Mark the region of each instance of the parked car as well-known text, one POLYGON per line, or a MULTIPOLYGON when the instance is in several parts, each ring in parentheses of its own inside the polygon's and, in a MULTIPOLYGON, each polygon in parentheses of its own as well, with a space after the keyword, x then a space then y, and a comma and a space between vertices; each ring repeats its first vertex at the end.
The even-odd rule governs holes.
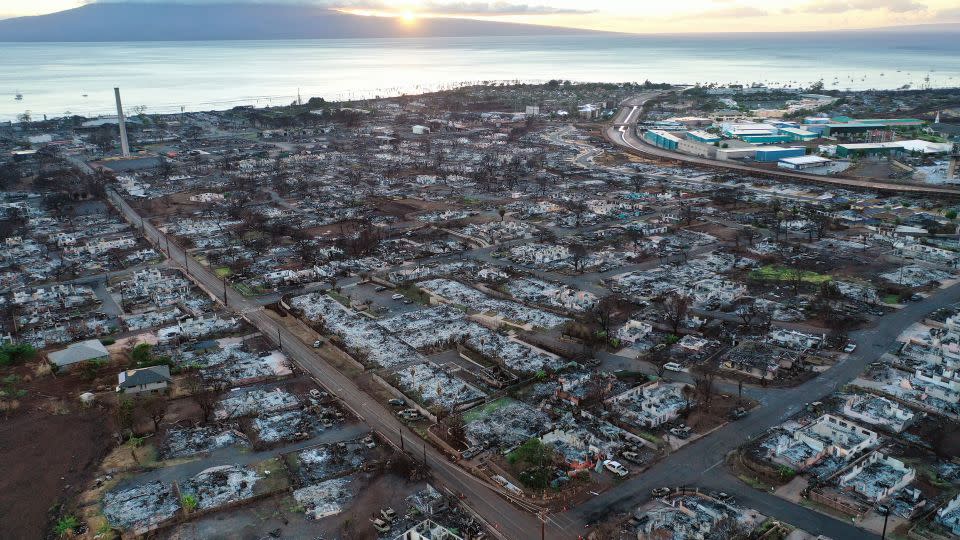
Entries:
POLYGON ((659 487, 655 488, 651 491, 651 495, 656 498, 664 497, 670 494, 672 490, 667 487, 659 487))
POLYGON ((397 398, 393 398, 388 401, 389 406, 390 405, 396 407, 402 407, 406 405, 406 402, 402 399, 397 398))
POLYGON ((384 519, 392 523, 397 517, 397 512, 389 507, 384 509, 381 509, 380 513, 383 518, 384 519))
POLYGON ((313 348, 321 348, 323 344, 323 340, 321 339, 317 339, 319 340, 315 340, 313 344, 313 348))
POLYGON ((385 286, 379 285, 374 288, 375 292, 382 292, 386 290, 387 289, 385 286))
POLYGON ((376 443, 372 436, 366 436, 362 441, 367 448, 372 449, 376 447, 376 443))
POLYGON ((680 427, 670 428, 670 433, 675 436, 681 439, 687 439, 690 435, 690 428, 684 426, 680 427))
POLYGON ((389 523, 384 520, 379 518, 371 519, 372 524, 376 530, 382 533, 389 532, 391 527, 389 523))
POLYGON ((847 353, 851 353, 855 351, 857 347, 858 346, 854 343, 849 343, 844 347, 843 352, 847 353))
POLYGON ((418 420, 421 416, 420 412, 415 409, 406 409, 398 412, 398 416, 404 419, 409 420, 418 420))
POLYGON ((605 460, 604 463, 604 467, 609 471, 620 477, 624 477, 628 476, 629 472, 623 465, 616 461, 612 460, 605 460))
POLYGON ((741 407, 737 407, 737 408, 731 411, 730 416, 732 420, 738 420, 746 416, 748 412, 745 408, 741 407))
POLYGON ((404 295, 398 293, 391 296, 392 300, 393 300, 397 301, 402 300, 405 298, 404 295))
POLYGON ((675 372, 682 372, 683 370, 682 366, 674 362, 669 362, 665 364, 664 365, 664 369, 675 372))
POLYGON ((622 453, 623 458, 631 462, 638 464, 642 464, 644 461, 642 457, 636 452, 630 451, 626 451, 622 453))

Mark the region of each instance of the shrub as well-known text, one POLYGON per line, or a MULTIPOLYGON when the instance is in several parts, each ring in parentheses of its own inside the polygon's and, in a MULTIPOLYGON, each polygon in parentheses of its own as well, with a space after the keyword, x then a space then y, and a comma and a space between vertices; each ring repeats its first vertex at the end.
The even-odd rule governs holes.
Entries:
POLYGON ((69 534, 73 534, 80 525, 78 520, 75 516, 69 515, 61 518, 57 523, 55 527, 55 532, 60 538, 69 534))
POLYGON ((198 502, 197 498, 191 494, 186 494, 181 497, 181 504, 185 511, 189 513, 196 509, 198 502))

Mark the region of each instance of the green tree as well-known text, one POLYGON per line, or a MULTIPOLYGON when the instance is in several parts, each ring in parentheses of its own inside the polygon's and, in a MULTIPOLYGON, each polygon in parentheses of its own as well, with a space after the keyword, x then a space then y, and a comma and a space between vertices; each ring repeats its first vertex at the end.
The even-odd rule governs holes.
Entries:
POLYGON ((8 366, 20 364, 34 358, 36 354, 35 348, 28 344, 8 344, 0 345, 0 366, 8 366))

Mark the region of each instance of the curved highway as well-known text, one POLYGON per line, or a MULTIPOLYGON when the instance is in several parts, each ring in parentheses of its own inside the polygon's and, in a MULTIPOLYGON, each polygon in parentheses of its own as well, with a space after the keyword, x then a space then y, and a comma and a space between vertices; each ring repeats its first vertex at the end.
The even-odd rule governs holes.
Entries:
POLYGON ((644 103, 654 96, 647 94, 643 94, 621 104, 621 109, 615 116, 612 123, 604 132, 605 139, 630 153, 660 159, 668 159, 698 166, 704 166, 747 173, 755 176, 768 177, 856 189, 913 194, 945 195, 953 197, 960 197, 960 188, 914 184, 907 184, 818 175, 780 170, 770 170, 753 167, 736 162, 716 160, 668 150, 649 144, 637 135, 635 130, 644 103))

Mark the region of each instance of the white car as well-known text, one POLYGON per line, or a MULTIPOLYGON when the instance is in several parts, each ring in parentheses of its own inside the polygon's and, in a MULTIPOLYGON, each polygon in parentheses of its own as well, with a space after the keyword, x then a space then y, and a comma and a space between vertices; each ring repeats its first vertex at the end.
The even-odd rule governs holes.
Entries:
POLYGON ((664 365, 664 369, 675 372, 682 372, 683 369, 682 366, 674 362, 669 362, 665 364, 664 365))
POLYGON ((402 300, 405 298, 404 295, 398 293, 391 296, 392 300, 393 300, 397 301, 402 300))
POLYGON ((604 463, 604 467, 609 471, 617 475, 617 476, 624 477, 628 476, 629 472, 622 464, 616 461, 612 460, 605 460, 604 463))
POLYGON ((846 353, 851 353, 855 351, 857 347, 858 346, 854 343, 848 343, 843 350, 846 353))

